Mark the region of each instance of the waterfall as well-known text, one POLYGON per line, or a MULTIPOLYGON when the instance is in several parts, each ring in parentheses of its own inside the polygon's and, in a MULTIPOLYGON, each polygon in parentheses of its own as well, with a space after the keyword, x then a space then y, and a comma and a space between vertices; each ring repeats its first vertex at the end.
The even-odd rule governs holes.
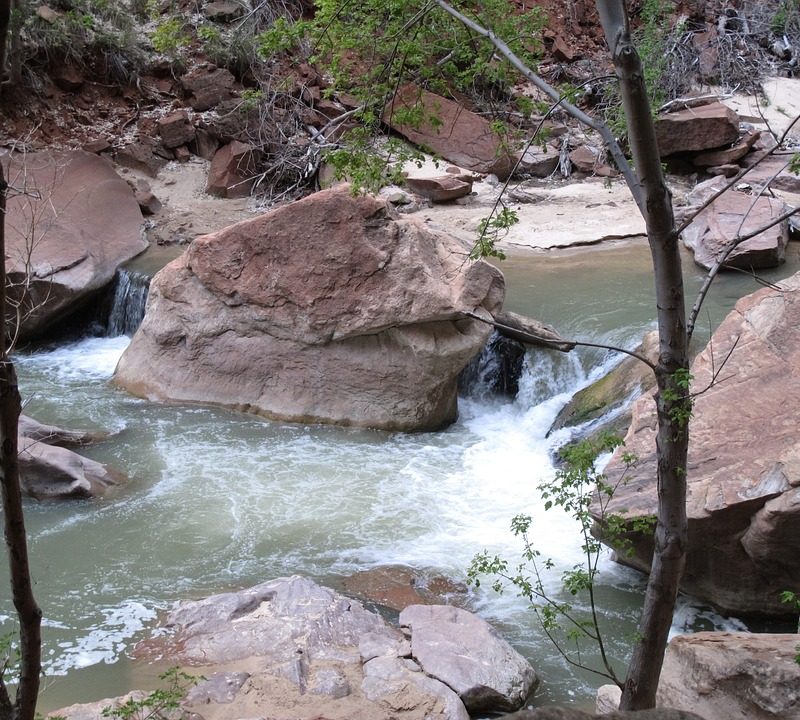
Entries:
POLYGON ((493 331, 480 354, 473 358, 461 374, 459 380, 459 389, 463 395, 479 397, 487 395, 503 395, 515 398, 519 389, 519 381, 523 368, 525 349, 521 343, 500 335, 497 331, 493 331))
POLYGON ((106 336, 113 337, 124 335, 132 336, 138 328, 144 316, 151 277, 143 273, 128 270, 124 268, 119 268, 115 277, 114 293, 106 328, 106 336))

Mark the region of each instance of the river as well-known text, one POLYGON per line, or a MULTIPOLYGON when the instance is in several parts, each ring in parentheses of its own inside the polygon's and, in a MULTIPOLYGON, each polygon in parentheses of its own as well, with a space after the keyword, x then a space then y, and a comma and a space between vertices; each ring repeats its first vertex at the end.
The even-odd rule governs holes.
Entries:
MULTIPOLYGON (((551 452, 568 438, 565 431, 544 437, 554 417, 573 392, 616 363, 613 353, 593 350, 563 355, 548 351, 530 351, 519 395, 514 401, 477 397, 461 398, 459 422, 442 432, 411 435, 332 427, 291 425, 211 408, 145 403, 109 385, 109 380, 128 337, 86 339, 17 356, 26 414, 70 428, 110 430, 117 434, 85 453, 128 473, 131 482, 102 500, 26 504, 36 595, 44 610, 45 680, 40 710, 116 695, 154 679, 127 659, 132 646, 156 625, 160 614, 178 600, 250 585, 281 575, 300 573, 333 585, 355 570, 397 562, 462 579, 473 555, 485 549, 515 559, 520 549, 508 530, 511 517, 522 511, 534 516, 534 540, 557 567, 549 587, 558 592, 558 574, 581 560, 580 540, 573 520, 558 510, 543 511, 537 485, 554 474, 551 452)), ((509 285, 507 307, 552 323, 564 336, 633 347, 653 324, 653 299, 649 252, 643 240, 596 249, 516 254, 502 265, 509 285)), ((598 679, 569 668, 543 635, 525 604, 511 593, 500 596, 483 587, 473 598, 474 609, 498 626, 533 663, 543 680, 536 703, 571 701, 590 707, 598 679)), ((642 597, 643 577, 604 559, 598 594, 612 654, 624 668, 642 597)), ((751 278, 733 274, 719 278, 697 335, 703 339, 739 296, 757 288, 751 278)), ((688 598, 681 598, 674 631, 744 626, 736 619, 724 619, 688 598)), ((795 244, 785 266, 766 275, 773 280, 800 268, 795 244)), ((12 629, 10 601, 4 589, 0 606, 2 627, 12 629)), ((702 275, 687 257, 686 285, 695 290, 702 275)), ((5 563, 1 564, 0 587, 8 588, 5 563)))

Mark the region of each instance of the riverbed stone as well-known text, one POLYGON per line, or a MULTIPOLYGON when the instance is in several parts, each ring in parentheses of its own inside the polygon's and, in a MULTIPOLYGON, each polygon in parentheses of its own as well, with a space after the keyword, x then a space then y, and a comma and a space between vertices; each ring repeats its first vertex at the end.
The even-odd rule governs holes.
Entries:
POLYGON ((126 481, 123 475, 94 460, 82 456, 70 450, 21 437, 19 449, 19 462, 20 480, 23 493, 38 500, 90 498, 103 495, 114 487, 126 481))
MULTIPOLYGON (((800 423, 800 273, 778 284, 781 289, 764 289, 742 298, 713 335, 710 343, 691 365, 694 406, 690 427, 687 484, 688 544, 686 564, 681 589, 733 615, 791 616, 791 609, 780 600, 782 591, 800 592, 800 491, 800 447, 797 442, 797 428, 800 423), (724 361, 723 375, 712 384, 714 374, 724 361)), ((624 451, 639 458, 633 468, 627 468, 619 452, 613 456, 605 471, 611 486, 625 473, 626 482, 618 488, 607 510, 630 520, 654 515, 657 507, 655 438, 656 424, 654 400, 649 394, 636 401, 624 451)), ((648 572, 654 548, 651 533, 633 530, 627 535, 632 543, 632 553, 618 553, 618 561, 648 572)))
POLYGON ((658 116, 655 122, 655 126, 658 148, 662 157, 681 152, 710 150, 727 146, 736 141, 739 134, 739 118, 735 112, 721 103, 716 102, 658 116))
MULTIPOLYGON (((609 411, 624 404, 629 404, 632 398, 652 388, 655 384, 655 377, 651 368, 637 358, 626 355, 620 363, 606 375, 575 393, 557 415, 548 431, 548 435, 564 427, 573 427, 607 415, 609 411)), ((647 333, 641 344, 636 348, 636 352, 653 363, 657 362, 659 348, 657 331, 647 333)))
POLYGON ((386 202, 370 196, 354 196, 346 188, 322 191, 300 201, 195 240, 185 254, 161 270, 152 281, 145 319, 116 368, 115 382, 138 395, 154 399, 211 403, 301 423, 322 422, 416 432, 444 427, 456 418, 457 375, 485 343, 491 328, 468 315, 498 311, 505 291, 501 273, 485 262, 467 262, 469 248, 455 237, 408 218, 397 218, 386 202))
POLYGON ((800 648, 800 634, 725 632, 702 632, 673 638, 667 648, 657 693, 657 704, 696 711, 710 720, 726 718, 746 718, 750 720, 787 720, 800 718, 800 667, 795 660, 800 648))
MULTIPOLYGON (((682 233, 683 244, 692 251, 697 264, 708 269, 716 263, 724 251, 737 236, 744 235, 765 226, 789 209, 782 200, 767 196, 753 197, 748 193, 730 189, 717 198, 710 206, 702 211, 682 233)), ((771 268, 783 263, 788 242, 788 223, 784 221, 739 244, 727 258, 724 266, 745 269, 771 268)), ((689 197, 689 204, 700 206, 706 197, 722 188, 727 182, 724 177, 715 177, 697 186, 689 197)))
POLYGON ((78 150, 69 152, 9 154, 2 161, 7 164, 7 180, 16 188, 27 191, 12 194, 8 199, 6 222, 6 249, 10 296, 19 298, 22 293, 20 341, 41 335, 50 327, 89 302, 100 290, 111 282, 118 267, 146 249, 147 243, 143 233, 143 218, 133 192, 126 182, 116 174, 109 162, 100 156, 78 150))
POLYGON ((440 604, 446 601, 453 601, 464 604, 468 588, 463 584, 440 575, 432 575, 406 566, 394 565, 385 565, 357 572, 343 579, 343 587, 348 594, 399 611, 413 604, 440 604))
POLYGON ((717 720, 712 717, 704 718, 691 711, 662 708, 634 711, 615 711, 605 714, 590 714, 574 708, 568 707, 551 706, 535 709, 525 709, 504 716, 504 720, 717 720))
POLYGON ((411 629, 412 656, 420 665, 426 674, 439 679, 456 692, 468 710, 472 713, 495 709, 514 710, 520 708, 539 682, 533 667, 500 636, 493 627, 473 614, 456 607, 439 605, 414 605, 407 608, 400 613, 400 625, 411 629))

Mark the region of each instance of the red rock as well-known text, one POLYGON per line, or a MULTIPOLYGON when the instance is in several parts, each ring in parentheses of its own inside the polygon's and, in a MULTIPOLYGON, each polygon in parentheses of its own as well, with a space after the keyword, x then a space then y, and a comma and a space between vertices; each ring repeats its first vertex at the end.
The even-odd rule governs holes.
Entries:
POLYGON ((454 164, 479 173, 492 173, 503 179, 507 178, 513 167, 513 160, 505 149, 501 140, 493 130, 488 120, 468 110, 458 103, 408 84, 401 88, 395 97, 384 109, 383 117, 385 122, 416 145, 427 148, 454 164), (417 103, 421 103, 426 119, 417 127, 398 121, 394 118, 398 111, 413 108, 417 103), (437 118, 436 123, 429 121, 430 116, 437 118))
POLYGON ((618 174, 615 170, 602 161, 600 151, 587 145, 581 145, 570 152, 569 157, 574 169, 581 173, 603 177, 610 177, 618 174))
MULTIPOLYGON (((554 173, 559 166, 560 158, 560 154, 549 146, 547 146, 544 152, 539 148, 531 146, 521 157, 518 167, 518 171, 529 175, 533 177, 542 178, 548 177, 554 173)), ((520 158, 520 153, 515 156, 520 158)))
POLYGON ((111 282, 119 266, 142 252, 148 245, 143 235, 142 216, 131 189, 114 171, 107 159, 82 151, 68 153, 11 155, 7 178, 10 183, 37 190, 41 198, 20 194, 8 198, 7 230, 6 237, 7 268, 12 282, 19 283, 24 275, 29 275, 31 286, 25 304, 32 302, 36 309, 24 318, 20 334, 23 339, 37 336, 89 301, 92 296, 111 282), (37 221, 37 240, 33 247, 26 245, 32 217, 37 221))
MULTIPOLYGON (((710 206, 697 216, 682 235, 683 244, 693 251, 695 262, 705 268, 710 268, 737 234, 746 234, 768 224, 774 218, 788 210, 782 200, 765 196, 755 198, 735 190, 729 190, 722 195, 710 206)), ((726 262, 726 266, 746 269, 775 267, 783 262, 788 241, 787 223, 783 222, 738 245, 726 262)), ((697 186, 689 197, 690 205, 701 205, 707 196, 725 185, 725 178, 715 178, 697 186)))
POLYGON ((170 149, 175 148, 190 142, 195 138, 195 129, 189 116, 185 110, 178 110, 159 119, 158 124, 158 131, 165 147, 170 149))
POLYGON ((405 179, 406 186, 413 192, 436 202, 444 202, 456 199, 470 194, 472 190, 472 182, 450 175, 429 178, 417 178, 409 177, 405 179))
POLYGON ((704 167, 730 165, 743 158, 751 149, 760 136, 760 130, 749 133, 731 148, 703 153, 693 158, 693 164, 698 167, 704 167))
POLYGON ((166 163, 166 159, 158 156, 155 152, 157 145, 156 141, 149 137, 145 136, 138 142, 129 143, 115 153, 115 160, 119 165, 143 172, 151 177, 155 178, 160 170, 166 163))
POLYGON ((207 160, 212 160, 220 145, 219 141, 206 130, 197 128, 194 141, 190 144, 190 148, 197 156, 207 160))
POLYGON ((144 216, 145 215, 153 215, 159 212, 162 208, 162 204, 151 191, 140 191, 135 192, 135 197, 144 216))
MULTIPOLYGON (((763 289, 741 299, 715 332, 709 344, 692 364, 693 415, 690 422, 687 485, 688 551, 680 589, 731 614, 790 616, 793 611, 779 599, 782 591, 800 592, 800 457, 797 444, 797 428, 800 423, 800 273, 780 283, 781 290, 763 289), (723 376, 713 386, 710 380, 726 359, 723 376)), ((605 471, 612 485, 625 472, 625 482, 616 493, 607 511, 630 518, 652 515, 656 510, 655 404, 651 395, 636 400, 624 450, 637 456, 637 464, 626 473, 618 455, 613 456, 605 471)), ((647 572, 654 547, 651 533, 633 532, 633 554, 618 553, 618 560, 647 572)))
POLYGON ((206 192, 210 194, 228 198, 245 197, 250 195, 257 170, 257 165, 259 154, 252 146, 237 141, 233 141, 219 149, 214 156, 209 171, 206 192))
POLYGON ((721 103, 716 102, 710 104, 661 115, 656 120, 656 133, 659 150, 662 157, 680 152, 708 150, 725 146, 735 142, 739 135, 739 119, 735 112, 721 103))
POLYGON ((193 109, 197 111, 202 111, 210 109, 223 101, 235 96, 235 78, 229 71, 223 68, 217 68, 211 69, 207 67, 197 69, 188 74, 181 77, 181 83, 184 89, 189 95, 189 101, 193 109))
POLYGON ((181 163, 187 163, 191 158, 191 153, 189 149, 185 146, 180 146, 174 150, 176 160, 181 163))
POLYGON ((84 151, 95 154, 99 154, 110 151, 113 148, 110 142, 104 139, 99 139, 87 142, 83 146, 84 151))

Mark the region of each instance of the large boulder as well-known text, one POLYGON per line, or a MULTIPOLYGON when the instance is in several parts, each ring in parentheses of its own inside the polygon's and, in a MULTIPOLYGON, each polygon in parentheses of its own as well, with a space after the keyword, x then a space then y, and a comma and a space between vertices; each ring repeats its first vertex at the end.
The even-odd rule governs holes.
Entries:
POLYGON ((468 250, 453 237, 408 219, 395 219, 384 202, 370 196, 353 197, 347 189, 322 191, 295 203, 196 240, 183 256, 164 268, 152 281, 145 319, 119 363, 114 381, 138 395, 156 399, 212 403, 297 422, 322 422, 409 431, 439 428, 456 419, 457 374, 483 346, 491 327, 466 315, 495 312, 505 295, 502 274, 487 263, 467 261, 468 250))
POLYGON ((510 711, 521 707, 539 683, 533 668, 492 626, 473 614, 456 607, 441 605, 412 605, 400 612, 400 626, 410 628, 412 656, 427 674, 438 678, 454 690, 471 713, 500 709, 510 711))
POLYGON ((716 102, 701 106, 661 115, 656 119, 655 126, 658 148, 662 157, 681 152, 694 151, 705 151, 730 145, 737 140, 739 133, 739 118, 735 112, 721 103, 716 102))
POLYGON ((502 179, 507 178, 516 162, 504 146, 503 139, 494 131, 490 122, 485 118, 472 112, 459 103, 419 88, 411 83, 400 88, 395 96, 384 109, 383 119, 394 130, 415 144, 442 157, 458 166, 480 173, 493 173, 502 179), (412 124, 406 120, 408 110, 421 107, 422 123, 412 124))
MULTIPOLYGON (((746 235, 769 224, 772 220, 786 212, 788 208, 782 200, 767 196, 753 197, 745 193, 732 189, 723 193, 708 207, 698 214, 682 234, 683 244, 694 253, 695 262, 706 269, 711 268, 718 260, 726 249, 737 237, 746 235)), ((745 269, 774 267, 784 262, 788 238, 788 225, 785 220, 737 245, 725 261, 725 266, 745 269)), ((720 190, 727 182, 724 177, 715 177, 697 186, 689 196, 689 204, 699 206, 712 194, 720 190)))
POLYGON ((58 154, 11 154, 3 158, 9 184, 16 190, 9 195, 6 222, 6 248, 11 297, 21 302, 21 340, 42 334, 47 328, 78 308, 112 280, 118 267, 146 249, 147 243, 143 234, 143 218, 133 192, 104 158, 81 150, 58 154))
POLYGON ((800 635, 716 632, 702 632, 692 635, 677 636, 668 644, 657 693, 657 704, 677 708, 694 710, 709 720, 726 720, 730 718, 746 718, 750 720, 787 720, 800 718, 800 665, 795 661, 800 645, 800 635))
MULTIPOLYGON (((709 344, 692 365, 694 410, 689 427, 690 438, 687 481, 688 551, 681 589, 733 614, 789 615, 789 608, 779 600, 782 590, 800 591, 800 447, 797 442, 797 428, 800 423, 800 273, 781 283, 780 289, 765 289, 741 299, 714 334, 709 344), (712 377, 724 361, 724 372, 712 385, 712 377)), ((625 483, 619 486, 607 511, 632 519, 654 515, 657 507, 655 439, 656 425, 654 399, 649 394, 636 401, 624 451, 638 456, 638 462, 627 474, 625 483)), ((652 536, 647 532, 631 531, 632 553, 619 553, 619 561, 648 572, 653 550, 652 536)), ((617 453, 605 471, 614 486, 626 467, 617 453)))

